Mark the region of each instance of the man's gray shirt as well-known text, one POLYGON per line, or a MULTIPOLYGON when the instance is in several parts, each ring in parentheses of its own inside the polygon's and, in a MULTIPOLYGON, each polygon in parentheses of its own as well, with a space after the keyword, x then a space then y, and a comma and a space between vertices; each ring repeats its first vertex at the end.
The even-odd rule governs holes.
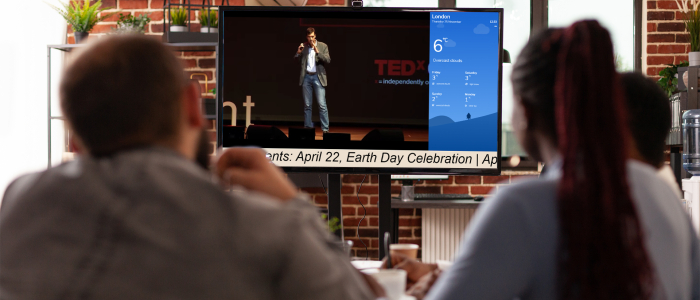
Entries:
POLYGON ((371 299, 372 295, 346 255, 336 249, 314 206, 310 205, 303 194, 284 205, 262 194, 248 192, 226 193, 211 180, 211 175, 174 152, 165 149, 151 148, 126 152, 110 158, 97 159, 85 156, 52 169, 18 179, 7 189, 0 212, 0 299, 328 299, 371 299))

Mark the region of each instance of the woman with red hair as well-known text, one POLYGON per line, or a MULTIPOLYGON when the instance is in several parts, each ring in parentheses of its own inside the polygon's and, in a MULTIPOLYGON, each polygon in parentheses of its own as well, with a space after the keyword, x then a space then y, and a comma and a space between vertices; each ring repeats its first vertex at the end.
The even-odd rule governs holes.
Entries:
MULTIPOLYGON (((596 21, 580 21, 565 29, 549 29, 533 37, 522 51, 513 69, 512 78, 515 102, 512 123, 519 142, 530 156, 549 165, 548 171, 539 179, 518 181, 503 189, 484 202, 469 226, 454 265, 440 275, 426 298, 433 299, 700 299, 700 245, 688 217, 675 197, 671 188, 659 180, 653 167, 627 159, 630 135, 627 126, 625 100, 614 64, 614 53, 609 33, 596 21)), ((435 267, 398 258, 393 261, 409 271, 409 279, 414 281, 421 277, 426 281, 436 274, 435 267)))

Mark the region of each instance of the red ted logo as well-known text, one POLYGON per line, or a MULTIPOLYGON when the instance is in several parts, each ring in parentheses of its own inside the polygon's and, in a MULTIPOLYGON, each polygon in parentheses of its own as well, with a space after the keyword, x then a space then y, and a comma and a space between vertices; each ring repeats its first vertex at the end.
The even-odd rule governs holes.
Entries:
POLYGON ((384 70, 387 69, 387 74, 394 76, 409 76, 413 75, 416 71, 421 70, 426 70, 424 65, 426 61, 422 60, 416 60, 415 62, 411 60, 375 60, 374 62, 378 67, 378 75, 383 75, 385 74, 384 70))

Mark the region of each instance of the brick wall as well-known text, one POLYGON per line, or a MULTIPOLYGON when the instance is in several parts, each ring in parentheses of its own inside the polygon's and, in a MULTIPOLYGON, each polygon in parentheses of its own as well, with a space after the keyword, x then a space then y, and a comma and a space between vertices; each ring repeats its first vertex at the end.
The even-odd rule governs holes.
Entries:
POLYGON ((664 68, 666 64, 678 64, 682 61, 687 61, 688 57, 687 53, 690 51, 689 36, 686 31, 683 21, 683 15, 678 8, 675 0, 646 1, 647 17, 646 24, 647 38, 646 49, 646 74, 655 79, 659 79, 658 72, 664 68))

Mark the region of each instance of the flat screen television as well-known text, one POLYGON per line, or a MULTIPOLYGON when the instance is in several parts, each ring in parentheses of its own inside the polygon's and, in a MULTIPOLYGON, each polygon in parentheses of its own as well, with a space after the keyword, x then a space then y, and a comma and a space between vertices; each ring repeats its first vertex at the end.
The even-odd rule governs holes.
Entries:
POLYGON ((272 162, 288 172, 411 174, 462 174, 495 175, 501 171, 501 106, 503 9, 437 9, 322 7, 220 7, 217 91, 219 104, 218 138, 223 147, 256 146, 263 148, 272 162))

